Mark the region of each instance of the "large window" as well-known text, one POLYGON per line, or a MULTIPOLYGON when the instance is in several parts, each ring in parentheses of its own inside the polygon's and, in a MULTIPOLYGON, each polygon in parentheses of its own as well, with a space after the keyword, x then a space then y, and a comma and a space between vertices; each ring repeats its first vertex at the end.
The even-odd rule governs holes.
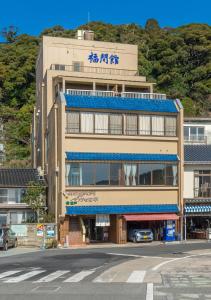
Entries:
POLYGON ((66 132, 69 133, 79 133, 80 131, 80 114, 77 112, 70 112, 72 113, 67 113, 66 116, 66 132))
POLYGON ((126 122, 125 131, 127 135, 137 135, 137 115, 126 115, 126 122))
POLYGON ((204 127, 192 126, 184 126, 184 140, 187 142, 205 142, 205 129, 204 127))
POLYGON ((211 170, 198 170, 194 172, 194 196, 204 198, 211 197, 211 170))
MULTIPOLYGON (((123 135, 121 134, 130 135, 138 135, 143 136, 147 135, 162 136, 177 136, 177 116, 167 116, 128 114, 113 113, 83 112, 71 112, 67 111, 66 124, 66 133, 91 133, 100 134, 123 135)), ((199 138, 203 137, 202 136, 202 129, 198 129, 197 132, 199 138)), ((186 126, 185 131, 186 133, 186 126)))
POLYGON ((152 135, 156 135, 160 136, 164 135, 164 117, 162 116, 152 116, 152 135))
POLYGON ((177 165, 173 165, 169 163, 133 163, 129 162, 121 163, 98 163, 86 162, 80 163, 74 162, 76 163, 66 163, 66 186, 90 186, 94 185, 105 186, 132 186, 151 185, 164 186, 162 185, 171 186, 177 186, 178 182, 178 176, 177 165))
POLYGON ((3 188, 4 189, 0 189, 0 203, 11 204, 16 203, 20 203, 21 201, 21 197, 22 197, 24 193, 24 189, 18 188, 11 188, 7 189, 3 188))
POLYGON ((113 135, 121 135, 123 130, 122 125, 122 115, 120 114, 111 114, 109 120, 109 125, 110 131, 109 133, 113 135))
POLYGON ((95 133, 102 134, 108 134, 108 114, 102 113, 96 113, 95 116, 95 133))

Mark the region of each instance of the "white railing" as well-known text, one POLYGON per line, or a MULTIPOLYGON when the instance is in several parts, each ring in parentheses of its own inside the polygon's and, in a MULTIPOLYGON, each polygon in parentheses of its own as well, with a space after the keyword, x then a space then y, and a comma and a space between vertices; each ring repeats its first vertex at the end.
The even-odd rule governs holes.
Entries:
POLYGON ((90 90, 82 90, 70 89, 66 89, 66 93, 69 94, 73 95, 86 96, 91 96, 108 97, 113 97, 115 96, 115 92, 111 91, 106 91, 90 90))
POLYGON ((207 136, 203 135, 187 135, 189 136, 184 136, 184 142, 187 143, 202 143, 207 144, 207 136))
POLYGON ((90 96, 109 97, 117 97, 142 99, 157 99, 166 100, 166 94, 148 93, 129 92, 124 92, 120 93, 112 91, 108 91, 90 90, 84 90, 70 89, 66 89, 66 93, 69 94, 73 95, 86 96, 90 96))
POLYGON ((159 99, 166 100, 166 94, 152 93, 147 93, 131 92, 122 92, 121 95, 121 97, 129 98, 146 99, 159 99))

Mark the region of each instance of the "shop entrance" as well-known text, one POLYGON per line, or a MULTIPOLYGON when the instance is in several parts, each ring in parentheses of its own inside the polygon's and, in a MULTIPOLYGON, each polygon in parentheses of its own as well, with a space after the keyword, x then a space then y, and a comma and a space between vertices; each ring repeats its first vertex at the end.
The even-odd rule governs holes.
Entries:
POLYGON ((108 227, 104 227, 96 226, 96 219, 94 218, 87 218, 85 219, 84 220, 84 224, 86 231, 86 239, 90 242, 92 243, 97 242, 107 242, 108 240, 108 227))
POLYGON ((189 216, 187 217, 186 218, 186 235, 187 239, 206 239, 207 237, 207 229, 211 227, 211 216, 189 216))

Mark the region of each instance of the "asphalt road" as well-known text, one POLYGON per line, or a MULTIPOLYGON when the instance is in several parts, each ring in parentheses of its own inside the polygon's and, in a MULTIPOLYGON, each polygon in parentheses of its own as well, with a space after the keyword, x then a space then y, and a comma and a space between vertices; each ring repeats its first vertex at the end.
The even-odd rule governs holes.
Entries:
MULTIPOLYGON (((141 299, 152 300, 152 284, 154 284, 154 299, 195 299, 190 297, 191 293, 196 287, 192 277, 187 279, 187 274, 180 270, 180 278, 175 275, 178 262, 185 263, 193 253, 203 254, 202 260, 199 265, 211 257, 206 256, 207 252, 211 251, 211 244, 207 243, 197 243, 195 244, 151 245, 141 244, 137 247, 119 247, 88 249, 63 249, 42 251, 20 255, 0 258, 0 300, 28 300, 30 295, 30 300, 45 299, 55 300, 62 297, 62 299, 81 300, 108 300, 112 299, 119 300, 132 300, 141 299), (167 275, 159 273, 155 269, 160 266, 170 263, 177 263, 173 268, 168 270, 167 275), (191 290, 188 290, 188 285, 179 287, 179 293, 184 288, 183 298, 178 293, 178 288, 179 280, 189 282, 192 284, 191 290), (169 296, 168 290, 171 290, 171 296, 169 296), (172 277, 168 278, 169 273, 172 277), (154 274, 152 271, 154 267, 154 274)), ((207 278, 211 277, 211 266, 207 270, 207 277, 198 277, 200 282, 204 284, 204 292, 202 291, 200 295, 204 294, 205 299, 211 299, 211 282, 207 278)), ((198 274, 200 273, 200 265, 197 270, 198 274)), ((206 262, 203 267, 206 267, 206 262)))

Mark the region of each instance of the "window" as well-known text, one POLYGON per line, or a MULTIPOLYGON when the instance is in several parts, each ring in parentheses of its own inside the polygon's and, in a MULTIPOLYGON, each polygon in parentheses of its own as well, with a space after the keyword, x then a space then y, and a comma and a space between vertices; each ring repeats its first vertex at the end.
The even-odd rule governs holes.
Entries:
POLYGON ((65 65, 60 64, 56 64, 54 65, 55 69, 56 70, 60 70, 65 71, 65 65))
POLYGON ((136 186, 137 184, 137 164, 124 164, 124 169, 125 181, 125 185, 128 186, 136 186))
POLYGON ((211 170, 199 170, 194 172, 194 191, 195 197, 211 197, 211 170))
POLYGON ((160 136, 164 135, 164 117, 162 116, 152 116, 152 135, 155 135, 160 136))
POLYGON ((66 132, 69 133, 79 133, 80 129, 79 123, 80 117, 79 112, 67 112, 66 115, 66 132))
POLYGON ((177 174, 178 170, 177 169, 177 165, 173 165, 167 164, 165 169, 166 177, 166 185, 175 186, 177 186, 178 182, 177 184, 177 174))
POLYGON ((126 115, 126 120, 125 118, 126 122, 125 131, 127 135, 137 135, 137 116, 135 115, 126 115))
POLYGON ((164 185, 165 183, 165 165, 163 164, 153 164, 151 165, 152 169, 152 184, 155 185, 164 185))
POLYGON ((73 62, 73 71, 76 72, 82 72, 83 70, 83 62, 73 62))
POLYGON ((151 171, 152 169, 150 164, 139 164, 138 176, 139 184, 140 185, 151 185, 151 171))
MULTIPOLYGON (((178 182, 178 169, 177 165, 172 165, 169 163, 133 163, 129 162, 121 163, 104 163, 84 162, 82 163, 75 162, 71 163, 66 163, 66 186, 91 186, 95 185, 104 186, 134 186, 143 185, 147 186, 154 185, 158 185, 177 186, 178 182)), ((208 174, 209 178, 209 181, 211 178, 211 174, 208 174)))
POLYGON ((168 136, 176 136, 176 117, 165 117, 165 135, 168 136))
POLYGON ((93 113, 92 113, 85 112, 81 113, 81 132, 84 133, 93 133, 93 118, 94 120, 93 115, 94 117, 93 113))
POLYGON ((151 121, 150 116, 148 116, 140 115, 139 118, 139 135, 150 135, 151 133, 151 121))
POLYGON ((78 186, 82 184, 81 174, 81 170, 80 165, 79 163, 73 163, 69 164, 66 164, 66 185, 69 186, 78 186))
POLYGON ((205 129, 204 127, 192 126, 185 126, 184 129, 184 137, 185 141, 192 142, 205 142, 205 129))
POLYGON ((111 114, 109 117, 109 124, 110 134, 115 134, 113 135, 118 134, 116 135, 120 134, 121 136, 122 132, 122 115, 118 114, 111 114))
POLYGON ((100 164, 95 164, 96 169, 94 170, 96 171, 95 176, 95 184, 98 185, 109 185, 109 168, 110 164, 106 163, 101 163, 103 164, 98 163, 100 164))
POLYGON ((108 114, 100 113, 96 113, 95 116, 95 133, 104 134, 108 134, 108 114))
POLYGON ((0 189, 0 203, 7 203, 8 199, 8 189, 0 189))
POLYGON ((94 181, 95 165, 94 163, 81 163, 82 180, 82 185, 94 185, 94 181))
POLYGON ((24 190, 19 188, 12 188, 8 189, 0 189, 0 203, 9 203, 7 204, 19 203, 21 202, 21 198, 24 190))
POLYGON ((122 164, 120 163, 111 163, 110 166, 110 184, 116 186, 125 184, 124 183, 124 182, 122 170, 122 164))

